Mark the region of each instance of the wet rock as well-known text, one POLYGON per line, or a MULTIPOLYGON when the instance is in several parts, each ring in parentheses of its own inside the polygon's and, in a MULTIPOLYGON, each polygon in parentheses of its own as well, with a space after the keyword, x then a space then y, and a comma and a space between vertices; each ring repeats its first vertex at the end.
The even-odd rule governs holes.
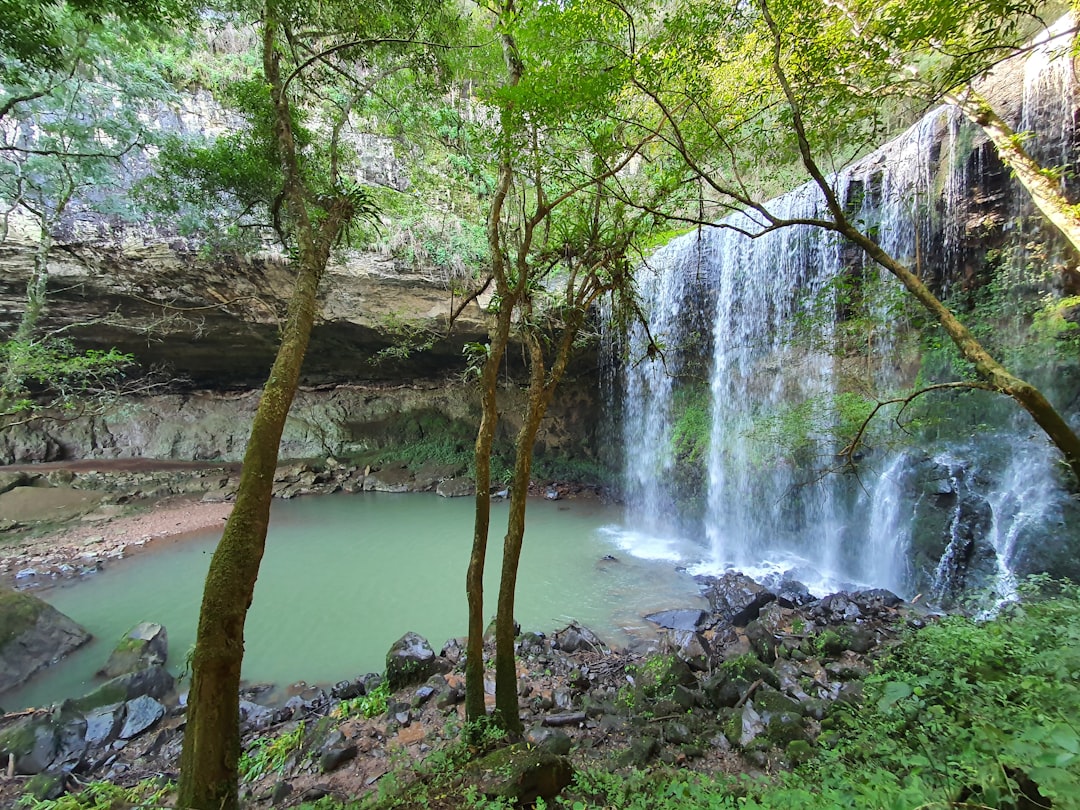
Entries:
POLYGON ((816 599, 809 591, 806 585, 796 580, 785 579, 780 582, 776 592, 777 600, 783 607, 790 608, 802 607, 811 603, 816 599))
POLYGON ((903 599, 889 590, 880 588, 857 591, 850 594, 850 598, 865 614, 877 615, 886 610, 891 609, 903 604, 903 599))
POLYGON ((87 744, 91 747, 102 747, 112 742, 117 736, 120 730, 124 715, 124 704, 118 703, 101 707, 86 713, 86 728, 85 737, 87 744))
POLYGON ((242 733, 261 730, 269 727, 274 723, 275 715, 275 709, 247 700, 241 700, 239 704, 239 714, 242 733))
POLYGON ((319 755, 319 765, 321 773, 330 773, 356 757, 358 753, 357 745, 348 741, 340 730, 334 730, 320 748, 319 755))
POLYGON ((693 671, 704 671, 708 670, 711 657, 711 652, 708 641, 703 634, 692 631, 671 631, 665 635, 661 648, 662 652, 674 654, 678 659, 686 663, 693 671))
POLYGON ((469 478, 461 477, 463 478, 450 478, 439 483, 436 488, 436 492, 439 496, 450 498, 471 496, 475 494, 475 483, 469 478))
POLYGON ((576 623, 572 623, 565 628, 555 633, 553 645, 555 649, 570 653, 581 650, 600 651, 606 650, 606 646, 591 630, 576 623))
POLYGON ((536 726, 525 731, 525 741, 531 745, 548 751, 554 754, 562 756, 569 754, 572 746, 572 739, 558 727, 536 726))
POLYGON ((776 595, 745 575, 737 572, 729 572, 718 578, 710 578, 706 580, 703 594, 709 601, 714 613, 726 622, 741 627, 757 617, 762 606, 775 599, 776 595))
POLYGON ((132 739, 146 731, 158 722, 165 714, 165 707, 155 699, 147 695, 143 695, 127 701, 124 724, 118 736, 122 740, 132 739))
POLYGON ((22 683, 37 671, 50 665, 91 639, 91 635, 86 630, 45 602, 32 595, 0 587, 0 692, 22 683))
POLYGON ((331 690, 331 697, 336 700, 345 700, 363 696, 366 692, 365 685, 362 679, 359 678, 351 681, 346 680, 336 683, 331 690))
POLYGON ((773 744, 783 749, 794 740, 806 740, 806 731, 800 713, 796 712, 781 712, 771 716, 767 721, 765 733, 766 738, 773 744))
POLYGON ((161 624, 147 622, 142 622, 133 627, 116 646, 105 665, 97 674, 102 677, 111 678, 151 666, 162 665, 166 662, 168 649, 167 632, 161 624))
POLYGON ((851 600, 846 593, 834 593, 823 598, 809 610, 811 616, 830 624, 839 624, 856 620, 862 617, 862 612, 856 603, 851 600))
POLYGON ((14 756, 16 773, 30 775, 40 773, 48 768, 60 751, 57 730, 51 718, 45 715, 22 718, 0 730, 0 761, 7 763, 9 756, 14 756))
POLYGON ((695 631, 704 623, 708 616, 705 611, 698 609, 673 609, 650 614, 643 617, 647 620, 667 629, 689 631, 695 631))
POLYGON ((516 745, 494 751, 466 768, 466 779, 475 784, 478 790, 488 797, 505 799, 522 806, 531 804, 541 797, 549 802, 572 781, 573 770, 568 759, 540 748, 531 748, 521 745, 516 745))
POLYGON ((88 726, 86 719, 80 715, 61 716, 57 733, 57 754, 50 765, 50 769, 66 773, 77 770, 82 763, 88 747, 88 742, 86 737, 88 726))
POLYGON ((386 677, 393 691, 406 686, 422 683, 436 672, 436 654, 426 639, 416 633, 408 632, 392 645, 386 656, 386 677))
POLYGON ((100 707, 131 700, 139 697, 146 696, 157 699, 162 699, 173 691, 176 682, 171 674, 161 666, 153 666, 111 679, 84 697, 74 700, 65 701, 64 705, 84 712, 100 707))

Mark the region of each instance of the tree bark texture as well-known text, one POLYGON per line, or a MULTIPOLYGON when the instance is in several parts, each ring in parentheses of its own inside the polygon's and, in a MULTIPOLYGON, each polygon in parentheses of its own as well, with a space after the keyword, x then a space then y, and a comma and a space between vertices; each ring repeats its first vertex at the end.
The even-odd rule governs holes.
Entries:
POLYGON ((317 308, 317 292, 334 242, 353 214, 352 202, 344 198, 320 201, 325 215, 315 227, 307 213, 303 179, 295 151, 288 100, 283 90, 276 49, 276 22, 269 6, 263 28, 263 67, 275 107, 276 133, 285 179, 285 199, 299 251, 297 275, 279 348, 255 415, 244 458, 235 506, 212 558, 204 589, 194 654, 178 794, 178 807, 196 810, 234 810, 238 809, 239 713, 239 693, 244 627, 264 549, 281 435, 298 383, 317 308))

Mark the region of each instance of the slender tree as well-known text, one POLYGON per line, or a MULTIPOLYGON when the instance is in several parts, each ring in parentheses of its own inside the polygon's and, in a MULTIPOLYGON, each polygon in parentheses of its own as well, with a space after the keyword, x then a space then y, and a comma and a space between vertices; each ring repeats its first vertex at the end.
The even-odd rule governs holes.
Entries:
MULTIPOLYGON (((179 806, 199 810, 231 810, 238 806, 237 771, 240 749, 238 696, 243 650, 243 632, 264 548, 281 433, 300 378, 302 364, 317 311, 317 292, 330 255, 352 221, 375 213, 368 190, 346 175, 348 148, 345 138, 353 107, 372 87, 367 56, 376 45, 408 46, 438 8, 405 0, 384 6, 377 15, 357 15, 350 4, 295 4, 268 0, 260 9, 261 76, 257 83, 247 85, 252 119, 251 163, 278 182, 268 206, 296 274, 279 348, 253 421, 234 508, 211 561, 204 590, 195 649, 179 788, 179 806), (323 139, 303 126, 305 92, 330 101, 320 108, 323 139)), ((192 170, 199 186, 212 180, 214 172, 198 173, 198 153, 176 163, 192 170)), ((220 169, 220 151, 201 153, 220 169)), ((256 195, 247 182, 240 185, 256 195)))
POLYGON ((626 7, 582 0, 558 5, 506 0, 488 7, 504 58, 505 72, 491 98, 497 109, 497 180, 488 211, 487 232, 498 311, 482 373, 483 413, 476 443, 477 496, 473 546, 466 583, 469 602, 469 642, 467 663, 466 708, 470 721, 484 716, 482 578, 490 521, 490 458, 498 410, 496 383, 499 366, 512 336, 524 344, 529 378, 528 392, 516 443, 496 621, 496 722, 511 733, 520 733, 514 645, 514 608, 534 445, 541 422, 563 376, 576 341, 598 296, 613 291, 630 294, 625 254, 642 220, 624 217, 625 210, 607 185, 624 172, 650 139, 628 137, 612 110, 623 84, 634 21, 626 7))

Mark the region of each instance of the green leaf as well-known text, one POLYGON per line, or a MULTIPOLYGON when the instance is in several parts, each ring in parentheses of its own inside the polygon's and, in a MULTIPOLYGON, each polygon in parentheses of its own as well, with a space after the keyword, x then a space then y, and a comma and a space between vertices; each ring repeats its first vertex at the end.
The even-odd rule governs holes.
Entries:
POLYGON ((883 695, 879 700, 877 705, 880 710, 885 711, 897 702, 906 698, 913 694, 913 689, 908 683, 901 681, 892 681, 885 684, 883 695))

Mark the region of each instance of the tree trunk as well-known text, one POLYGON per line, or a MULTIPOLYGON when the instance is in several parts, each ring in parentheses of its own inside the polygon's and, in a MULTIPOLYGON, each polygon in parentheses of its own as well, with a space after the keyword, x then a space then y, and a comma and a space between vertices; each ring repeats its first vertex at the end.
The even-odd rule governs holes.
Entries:
MULTIPOLYGON (((583 297, 568 316, 549 375, 546 369, 542 349, 536 335, 528 331, 525 336, 529 346, 530 378, 528 408, 515 444, 515 466, 507 530, 505 535, 496 624, 496 700, 495 713, 497 724, 516 737, 523 732, 518 705, 516 660, 514 651, 515 633, 514 611, 518 571, 525 530, 525 519, 534 447, 539 428, 567 366, 575 338, 580 330, 584 313, 593 298, 584 290, 583 297)), ((526 313, 526 322, 531 316, 531 311, 526 313)))
POLYGON ((481 377, 482 393, 482 412, 475 445, 475 497, 474 534, 466 580, 466 590, 468 605, 468 632, 465 669, 466 685, 465 711, 467 721, 475 721, 486 716, 483 655, 485 622, 483 603, 483 579, 489 533, 491 480, 490 471, 492 449, 498 420, 497 393, 498 372, 508 343, 513 310, 512 304, 504 300, 490 342, 481 377))
POLYGON ((1029 193, 1035 205, 1072 245, 1075 250, 1080 251, 1080 219, 1076 206, 1071 205, 1061 192, 1058 182, 1044 171, 1025 149, 1020 138, 977 92, 969 87, 955 95, 947 94, 945 98, 948 102, 957 106, 967 118, 980 127, 992 141, 1002 161, 1029 193))
MULTIPOLYGON (((494 437, 498 419, 497 396, 498 372, 509 341, 509 335, 520 286, 512 288, 506 272, 502 228, 504 204, 514 179, 514 168, 509 144, 503 144, 498 176, 488 215, 486 233, 492 264, 492 274, 500 300, 500 308, 495 329, 491 333, 487 356, 482 373, 482 414, 475 446, 475 469, 476 487, 473 543, 466 578, 466 590, 468 605, 468 633, 465 670, 466 682, 465 712, 467 721, 476 721, 486 716, 483 653, 484 640, 483 579, 490 522, 490 463, 494 437)), ((513 39, 505 32, 500 36, 508 74, 507 87, 519 84, 523 70, 513 39)), ((504 136, 510 132, 508 113, 504 109, 500 121, 504 136)), ((512 3, 506 2, 499 14, 510 14, 512 3)))
POLYGON ((302 260, 279 350, 261 397, 246 449, 236 503, 212 559, 205 584, 192 666, 192 677, 180 770, 179 806, 196 810, 234 810, 238 807, 239 697, 244 627, 264 549, 280 438, 297 386, 315 314, 317 291, 326 259, 308 253, 302 260))
POLYGON ((319 201, 324 213, 316 226, 308 216, 303 179, 295 151, 289 103, 283 89, 276 47, 277 20, 268 6, 263 29, 263 67, 273 100, 277 140, 285 178, 284 195, 299 250, 297 275, 277 355, 258 406, 247 445, 235 506, 212 558, 204 589, 194 654, 178 794, 179 807, 192 810, 234 810, 238 809, 239 711, 239 688, 243 649, 243 631, 264 549, 281 434, 298 385, 317 307, 317 293, 333 244, 353 214, 353 204, 346 198, 319 201))

